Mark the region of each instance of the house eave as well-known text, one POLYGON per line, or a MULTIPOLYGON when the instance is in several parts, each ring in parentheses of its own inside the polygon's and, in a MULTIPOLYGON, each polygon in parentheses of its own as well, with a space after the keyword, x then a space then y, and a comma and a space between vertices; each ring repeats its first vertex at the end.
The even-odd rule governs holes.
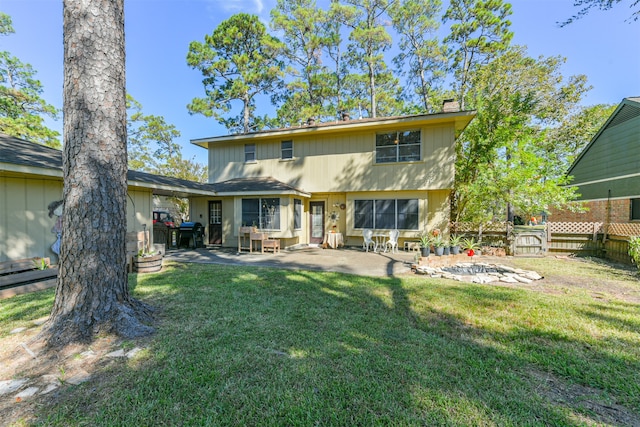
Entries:
POLYGON ((289 138, 299 135, 315 135, 322 136, 336 133, 355 132, 363 130, 377 130, 401 126, 406 127, 428 125, 444 123, 454 123, 455 131, 462 132, 475 116, 476 111, 461 111, 463 112, 440 113, 426 115, 404 116, 373 119, 358 119, 328 123, 322 123, 318 125, 294 127, 262 131, 258 132, 192 139, 190 143, 207 149, 210 145, 241 141, 258 141, 285 137, 289 138))

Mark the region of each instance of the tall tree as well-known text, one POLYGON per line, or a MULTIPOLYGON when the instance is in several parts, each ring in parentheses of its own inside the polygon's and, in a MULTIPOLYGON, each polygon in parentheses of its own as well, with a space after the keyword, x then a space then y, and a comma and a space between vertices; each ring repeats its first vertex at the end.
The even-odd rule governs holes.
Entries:
POLYGON ((559 152, 558 157, 564 164, 566 170, 599 130, 614 111, 617 105, 598 104, 596 105, 579 107, 577 111, 572 112, 561 119, 560 123, 548 130, 548 140, 553 142, 553 147, 559 152))
POLYGON ((440 25, 437 18, 441 8, 441 0, 405 0, 398 6, 390 9, 390 15, 395 29, 400 36, 398 47, 400 52, 394 59, 395 64, 399 74, 404 76, 407 81, 408 99, 417 98, 421 111, 426 112, 435 112, 435 98, 440 98, 441 86, 446 75, 447 57, 446 48, 439 41, 435 34, 440 25))
POLYGON ((563 159, 564 151, 550 135, 547 129, 557 127, 568 114, 575 109, 582 96, 588 89, 585 76, 580 75, 565 79, 559 71, 564 59, 555 57, 534 59, 527 56, 525 48, 515 47, 481 68, 474 74, 469 97, 470 106, 478 111, 477 116, 458 140, 457 150, 454 216, 456 220, 486 220, 496 216, 501 217, 509 205, 524 214, 542 211, 550 206, 563 207, 575 197, 575 188, 562 186, 568 183, 565 173, 567 164, 563 159))
POLYGON ((133 299, 129 294, 126 266, 126 229, 122 225, 126 212, 127 177, 124 15, 124 0, 65 0, 63 4, 64 30, 64 142, 63 165, 64 187, 63 195, 64 205, 60 262, 55 299, 50 318, 44 330, 49 345, 56 346, 75 341, 88 341, 98 333, 115 333, 125 337, 135 337, 151 333, 153 329, 142 322, 149 319, 148 307, 133 299))
POLYGON ((465 109, 465 98, 469 84, 476 67, 487 63, 507 49, 513 36, 509 29, 511 22, 506 18, 512 14, 511 5, 500 0, 451 0, 448 8, 443 17, 444 22, 452 21, 449 34, 443 41, 452 45, 453 53, 453 62, 454 86, 461 109, 465 109))
POLYGON ((383 23, 387 15, 388 9, 392 4, 387 0, 345 0, 345 4, 357 12, 343 23, 352 29, 349 36, 350 43, 348 51, 349 64, 355 69, 361 69, 364 73, 366 80, 369 99, 366 109, 370 117, 377 117, 378 97, 378 92, 380 88, 376 83, 377 79, 388 81, 395 79, 384 61, 384 52, 392 46, 392 40, 383 23))
MULTIPOLYGON (((559 25, 563 26, 567 25, 586 16, 592 9, 597 9, 605 11, 612 9, 624 0, 574 0, 574 6, 582 8, 578 13, 559 25)), ((630 9, 632 9, 631 18, 636 22, 640 17, 640 0, 628 0, 630 9)))
POLYGON ((128 168, 157 174, 160 165, 165 164, 171 159, 181 155, 181 146, 173 141, 180 137, 180 133, 173 124, 167 124, 163 116, 147 115, 142 112, 142 105, 127 93, 127 136, 128 168))
POLYGON ((271 27, 275 30, 282 32, 283 52, 287 66, 287 73, 290 78, 281 98, 283 104, 278 111, 278 115, 284 123, 295 124, 308 118, 326 116, 325 109, 326 98, 330 95, 330 74, 322 61, 322 51, 330 40, 324 33, 327 14, 317 7, 315 0, 278 0, 276 7, 271 12, 271 27))
MULTIPOLYGON (((59 133, 46 127, 44 123, 45 116, 56 119, 58 111, 55 107, 49 104, 41 97, 43 90, 42 83, 35 78, 36 73, 31 65, 22 63, 19 59, 13 56, 8 51, 0 51, 0 131, 10 135, 23 138, 38 143, 56 148, 60 148, 59 133)), ((7 35, 14 32, 10 16, 0 12, 0 35, 7 35)))
POLYGON ((187 62, 191 67, 200 70, 204 77, 203 82, 206 98, 194 98, 187 108, 192 115, 197 113, 214 118, 231 130, 235 129, 239 126, 243 133, 258 129, 263 122, 254 120, 255 103, 258 96, 265 93, 273 93, 281 83, 283 68, 279 55, 282 45, 278 39, 267 34, 266 29, 256 15, 239 13, 222 22, 211 35, 206 35, 204 43, 194 41, 190 43, 187 62), (242 106, 240 116, 224 117, 231 110, 233 101, 239 101, 242 106))

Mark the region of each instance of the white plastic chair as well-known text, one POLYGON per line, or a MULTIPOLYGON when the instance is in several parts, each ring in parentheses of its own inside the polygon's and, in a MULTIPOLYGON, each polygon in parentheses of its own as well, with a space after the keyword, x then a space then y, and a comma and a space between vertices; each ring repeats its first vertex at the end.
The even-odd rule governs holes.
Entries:
POLYGON ((389 238, 385 243, 385 250, 384 250, 386 253, 390 245, 391 249, 391 253, 392 252, 398 253, 398 242, 399 232, 396 228, 396 230, 391 230, 389 233, 389 238))
POLYGON ((369 245, 373 246, 374 253, 377 249, 377 244, 372 238, 373 234, 373 230, 369 229, 363 229, 363 249, 367 249, 366 250, 367 253, 369 249, 369 245))

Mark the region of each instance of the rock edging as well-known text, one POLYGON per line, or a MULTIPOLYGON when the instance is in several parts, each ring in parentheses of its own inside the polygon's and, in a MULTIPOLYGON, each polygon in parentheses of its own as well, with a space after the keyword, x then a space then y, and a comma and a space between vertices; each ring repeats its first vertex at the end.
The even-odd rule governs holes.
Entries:
POLYGON ((520 269, 498 264, 478 263, 460 263, 450 266, 436 267, 432 267, 421 265, 414 265, 412 268, 416 274, 426 275, 432 278, 442 278, 464 282, 484 284, 497 282, 508 283, 517 283, 528 284, 544 278, 534 271, 520 269))

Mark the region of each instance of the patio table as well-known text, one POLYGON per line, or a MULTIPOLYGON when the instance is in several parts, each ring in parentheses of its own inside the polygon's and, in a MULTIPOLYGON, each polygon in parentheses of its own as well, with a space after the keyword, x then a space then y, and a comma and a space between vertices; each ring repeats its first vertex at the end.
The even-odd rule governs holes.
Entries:
POLYGON ((373 232, 375 233, 371 236, 373 237, 375 241, 375 245, 374 252, 376 252, 380 249, 381 249, 389 235, 389 233, 387 232, 373 232))
POLYGON ((328 244, 328 246, 335 249, 340 246, 344 246, 343 234, 339 232, 326 232, 325 235, 324 243, 328 244))

